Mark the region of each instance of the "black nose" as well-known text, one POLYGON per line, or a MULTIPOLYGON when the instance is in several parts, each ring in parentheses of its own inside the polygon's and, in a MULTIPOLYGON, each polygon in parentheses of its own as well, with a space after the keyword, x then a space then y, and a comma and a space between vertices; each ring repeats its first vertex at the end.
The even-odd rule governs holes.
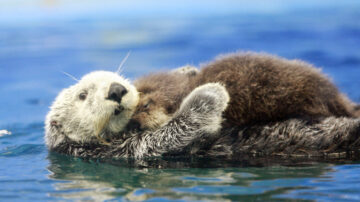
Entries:
POLYGON ((112 83, 109 90, 108 94, 108 98, 107 99, 115 101, 119 103, 121 103, 121 100, 124 95, 128 92, 126 88, 122 85, 118 83, 112 83))
POLYGON ((133 119, 131 119, 128 124, 126 129, 129 131, 136 130, 136 131, 141 129, 141 125, 140 122, 137 121, 133 119))

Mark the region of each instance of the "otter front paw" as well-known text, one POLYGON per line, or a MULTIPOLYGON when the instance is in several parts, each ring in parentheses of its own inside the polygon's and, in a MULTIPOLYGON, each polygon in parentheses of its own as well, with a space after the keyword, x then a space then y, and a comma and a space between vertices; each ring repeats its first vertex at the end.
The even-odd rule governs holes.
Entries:
POLYGON ((188 114, 188 118, 194 123, 197 123, 201 126, 200 129, 201 130, 208 133, 212 133, 216 132, 220 129, 222 120, 222 113, 226 108, 230 99, 229 95, 225 87, 218 83, 209 83, 196 88, 192 91, 184 100, 180 107, 179 113, 188 114))
POLYGON ((190 65, 186 65, 181 67, 180 67, 176 69, 172 70, 172 73, 184 74, 188 76, 194 76, 198 74, 199 72, 199 70, 195 67, 190 65))

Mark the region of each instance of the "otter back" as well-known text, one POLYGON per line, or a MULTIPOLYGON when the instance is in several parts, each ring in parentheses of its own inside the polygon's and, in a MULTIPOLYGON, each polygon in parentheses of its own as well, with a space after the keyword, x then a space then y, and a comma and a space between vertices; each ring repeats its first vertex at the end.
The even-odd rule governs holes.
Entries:
POLYGON ((132 118, 144 129, 157 128, 167 121, 176 110, 184 97, 195 88, 206 83, 217 82, 225 86, 230 95, 230 103, 225 113, 226 123, 232 125, 241 125, 280 120, 296 117, 304 117, 353 116, 354 104, 346 96, 342 95, 327 77, 311 65, 298 60, 288 60, 264 54, 246 53, 237 53, 219 57, 214 61, 203 66, 199 73, 194 76, 183 74, 163 73, 155 74, 141 78, 134 83, 140 93, 140 101, 137 110, 132 118))

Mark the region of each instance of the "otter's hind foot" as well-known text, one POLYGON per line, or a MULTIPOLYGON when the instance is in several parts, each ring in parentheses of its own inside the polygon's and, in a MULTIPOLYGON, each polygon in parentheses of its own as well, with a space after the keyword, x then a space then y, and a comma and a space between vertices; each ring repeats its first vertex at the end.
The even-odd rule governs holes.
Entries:
POLYGON ((195 122, 200 122, 198 123, 203 127, 199 128, 204 132, 209 133, 213 133, 218 131, 221 127, 222 118, 222 114, 226 108, 230 99, 229 95, 225 87, 218 83, 209 83, 204 85, 200 86, 195 89, 185 98, 180 107, 179 113, 185 113, 189 114, 189 118, 195 122))

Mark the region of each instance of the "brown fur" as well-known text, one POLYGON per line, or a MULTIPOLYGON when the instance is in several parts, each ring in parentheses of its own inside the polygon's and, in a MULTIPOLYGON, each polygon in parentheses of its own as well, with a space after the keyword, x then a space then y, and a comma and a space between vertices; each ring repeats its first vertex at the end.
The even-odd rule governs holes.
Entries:
POLYGON ((139 102, 134 114, 130 123, 132 123, 135 121, 141 124, 141 128, 152 129, 157 128, 165 122, 170 119, 170 117, 179 107, 184 97, 194 88, 189 87, 190 77, 184 74, 166 73, 160 73, 156 74, 151 74, 145 77, 143 77, 135 81, 134 85, 135 85, 139 92, 140 97, 139 102))
POLYGON ((311 65, 298 60, 288 60, 264 54, 246 53, 237 53, 221 57, 203 67, 197 75, 191 76, 182 74, 166 73, 154 74, 140 78, 134 83, 140 94, 140 102, 132 120, 141 124, 142 129, 154 129, 165 123, 178 108, 183 98, 195 88, 205 83, 216 82, 224 84, 231 97, 229 105, 225 113, 226 123, 232 125, 241 125, 280 120, 293 117, 312 117, 343 116, 350 117, 355 116, 354 104, 345 96, 341 94, 331 81, 317 69, 311 65))

